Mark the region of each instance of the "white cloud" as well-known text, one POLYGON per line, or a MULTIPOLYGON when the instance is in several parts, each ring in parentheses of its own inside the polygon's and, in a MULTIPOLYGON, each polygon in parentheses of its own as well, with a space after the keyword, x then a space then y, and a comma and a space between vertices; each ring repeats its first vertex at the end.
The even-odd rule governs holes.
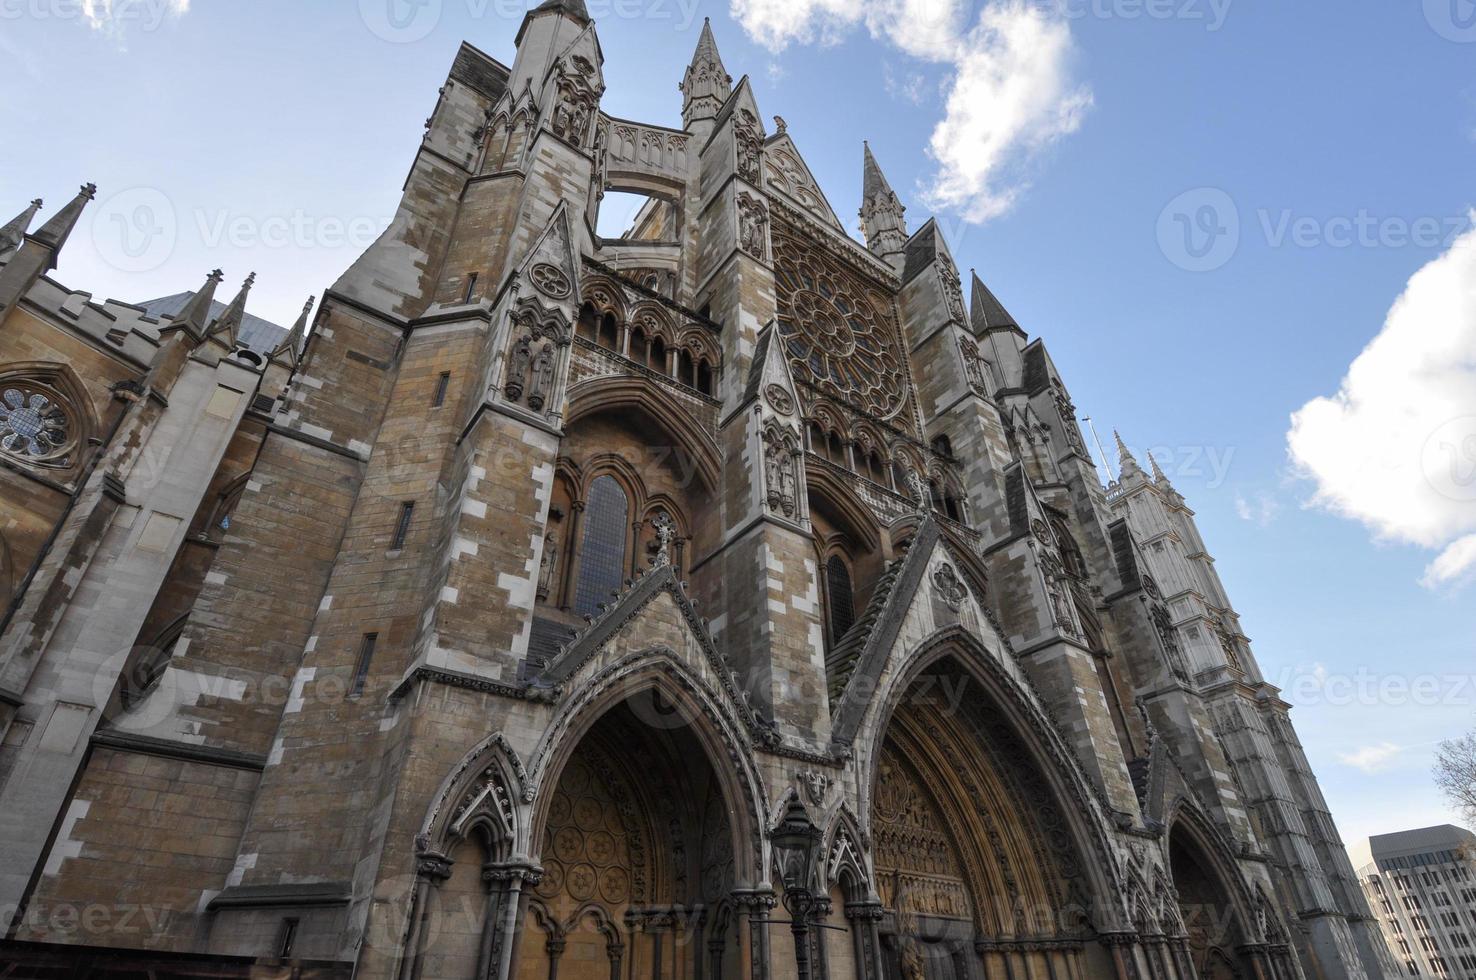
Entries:
POLYGON ((1428 588, 1454 583, 1476 570, 1476 227, 1454 240, 1450 249, 1414 274, 1388 314, 1382 330, 1353 362, 1336 395, 1314 399, 1293 414, 1287 438, 1289 454, 1299 474, 1316 482, 1312 504, 1366 524, 1379 539, 1444 550, 1427 567, 1423 582, 1428 588))
POLYGON ((944 115, 932 132, 928 151, 939 166, 923 196, 931 207, 954 209, 971 221, 984 221, 1007 212, 1027 185, 1027 164, 1036 153, 1076 130, 1092 101, 1090 90, 1073 79, 1074 46, 1068 21, 1046 5, 1020 0, 990 0, 971 27, 967 22, 968 4, 961 0, 732 0, 732 14, 753 38, 776 53, 793 44, 833 44, 858 25, 912 58, 949 65, 953 73, 945 100, 944 115))
POLYGON ((154 30, 167 17, 179 17, 189 12, 191 0, 82 0, 81 9, 83 17, 89 26, 95 30, 112 33, 119 32, 123 27, 132 25, 144 30, 154 30))
POLYGON ((1280 504, 1275 496, 1265 491, 1260 491, 1249 497, 1237 492, 1234 505, 1237 516, 1241 519, 1265 527, 1269 526, 1279 513, 1280 504))
POLYGON ((932 133, 929 150, 941 168, 926 196, 930 206, 955 208, 971 221, 984 221, 1009 211, 1026 185, 1021 166, 1040 150, 1078 129, 1093 100, 1089 90, 1072 81, 1070 66, 1073 48, 1069 25, 1022 1, 986 6, 962 49, 957 77, 947 99, 946 115, 932 133))
POLYGON ((1386 741, 1375 745, 1363 746, 1350 753, 1339 753, 1338 758, 1341 763, 1370 774, 1385 770, 1395 757, 1402 751, 1400 746, 1386 741))

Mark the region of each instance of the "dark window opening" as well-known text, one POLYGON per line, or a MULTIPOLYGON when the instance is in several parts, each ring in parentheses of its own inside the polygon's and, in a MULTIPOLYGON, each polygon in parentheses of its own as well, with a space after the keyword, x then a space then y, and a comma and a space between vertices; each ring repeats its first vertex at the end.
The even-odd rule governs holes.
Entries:
POLYGON ((667 351, 665 341, 660 336, 652 338, 648 362, 648 367, 657 372, 663 374, 667 374, 667 351))
POLYGON ((575 595, 574 611, 581 615, 597 615, 601 604, 609 602, 623 582, 629 524, 629 507, 626 492, 612 476, 600 476, 592 483, 584 516, 584 533, 579 556, 579 575, 575 595))
POLYGON ((939 435, 932 441, 931 446, 934 452, 945 457, 953 457, 953 452, 951 442, 946 435, 939 435))
POLYGON ((630 342, 629 357, 639 363, 646 364, 648 355, 648 347, 646 335, 640 328, 635 328, 632 332, 630 342))
POLYGON ((849 570, 844 560, 838 555, 834 555, 827 562, 826 574, 831 633, 832 642, 838 642, 851 628, 855 620, 854 598, 852 582, 849 570))
POLYGON ((402 503, 396 528, 392 539, 391 550, 398 550, 404 548, 414 509, 414 502, 407 501, 402 503))
POLYGON ((471 272, 467 277, 464 295, 462 300, 463 304, 470 304, 473 300, 474 293, 479 277, 479 273, 471 272))
POLYGON ((438 408, 444 406, 448 390, 450 378, 450 372, 444 372, 439 375, 433 399, 432 407, 438 408))
POLYGON ((698 361, 696 389, 701 393, 710 396, 714 394, 713 383, 713 372, 706 359, 698 361))
POLYGON ((288 959, 292 957, 300 919, 294 918, 285 918, 282 922, 278 947, 278 959, 288 959))
POLYGON ((619 331, 614 314, 606 313, 600 320, 598 343, 611 350, 619 351, 619 331))
POLYGON ((350 698, 357 698, 364 690, 369 670, 377 644, 379 633, 365 633, 362 638, 358 659, 349 694, 350 698))
POLYGON ((579 336, 591 341, 598 341, 598 331, 599 317, 591 305, 585 304, 581 309, 577 323, 576 331, 579 336))
POLYGON ((678 362, 678 381, 690 387, 695 387, 695 367, 694 360, 690 351, 683 349, 679 351, 678 362))

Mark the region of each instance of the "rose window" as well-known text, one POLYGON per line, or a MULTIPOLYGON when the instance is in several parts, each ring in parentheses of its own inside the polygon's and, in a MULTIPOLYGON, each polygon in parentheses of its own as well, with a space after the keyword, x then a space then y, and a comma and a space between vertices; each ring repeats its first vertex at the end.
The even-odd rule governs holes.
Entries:
POLYGON ((895 328, 890 315, 890 301, 829 257, 777 230, 774 237, 779 326, 797 378, 815 385, 822 392, 884 419, 894 417, 905 404, 905 376, 896 349, 895 328))
POLYGON ((35 385, 20 383, 0 385, 0 450, 29 462, 62 465, 75 442, 71 419, 55 393, 35 385))

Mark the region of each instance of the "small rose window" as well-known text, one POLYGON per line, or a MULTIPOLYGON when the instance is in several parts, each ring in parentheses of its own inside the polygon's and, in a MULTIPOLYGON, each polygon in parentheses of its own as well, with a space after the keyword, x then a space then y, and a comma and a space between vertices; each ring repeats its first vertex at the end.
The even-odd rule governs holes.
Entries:
POLYGON ((72 453, 77 443, 73 419, 59 394, 41 385, 22 381, 0 382, 0 451, 25 462, 59 467, 70 465, 72 453))

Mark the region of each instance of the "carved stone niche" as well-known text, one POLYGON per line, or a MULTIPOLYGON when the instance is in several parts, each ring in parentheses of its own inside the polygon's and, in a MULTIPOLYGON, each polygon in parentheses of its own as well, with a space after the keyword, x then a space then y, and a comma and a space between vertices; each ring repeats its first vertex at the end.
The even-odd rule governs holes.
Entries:
POLYGON ((748 109, 740 109, 734 131, 737 174, 743 179, 755 185, 760 183, 762 171, 762 132, 755 116, 748 109))
POLYGON ((768 428, 764 434, 765 496, 768 509, 787 518, 795 518, 798 514, 798 478, 797 469, 801 451, 798 438, 793 432, 775 425, 768 428))
POLYGON ((556 310, 545 309, 535 301, 524 301, 510 315, 509 343, 503 392, 509 403, 524 405, 535 412, 543 413, 556 404, 555 394, 567 359, 564 355, 570 344, 570 333, 566 319, 556 310))
MULTIPOLYGON (((575 71, 567 71, 560 65, 557 85, 556 100, 551 121, 551 129, 555 134, 582 149, 586 148, 590 137, 591 125, 596 113, 599 95, 591 86, 586 73, 579 70, 582 66, 575 64, 575 71)), ((576 63, 584 59, 575 58, 576 63)))
POLYGON ((761 261, 768 258, 767 235, 768 214, 765 206, 760 200, 745 192, 739 194, 737 202, 738 210, 739 244, 742 251, 761 261))

